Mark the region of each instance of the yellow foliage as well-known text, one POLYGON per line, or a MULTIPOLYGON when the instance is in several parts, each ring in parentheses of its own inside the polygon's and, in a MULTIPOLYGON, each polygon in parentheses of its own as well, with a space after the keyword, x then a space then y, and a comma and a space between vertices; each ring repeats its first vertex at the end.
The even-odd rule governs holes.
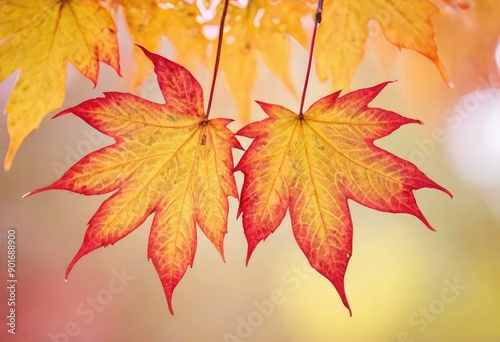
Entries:
POLYGON ((119 72, 118 46, 114 21, 106 9, 102 8, 97 0, 46 0, 40 1, 0 0, 0 55, 2 59, 0 66, 0 83, 17 70, 21 71, 6 108, 6 112, 9 116, 8 127, 10 143, 4 166, 6 170, 10 168, 16 152, 27 135, 38 127, 42 119, 51 111, 60 107, 65 99, 66 63, 70 62, 85 76, 96 83, 99 69, 99 61, 103 61, 119 72))

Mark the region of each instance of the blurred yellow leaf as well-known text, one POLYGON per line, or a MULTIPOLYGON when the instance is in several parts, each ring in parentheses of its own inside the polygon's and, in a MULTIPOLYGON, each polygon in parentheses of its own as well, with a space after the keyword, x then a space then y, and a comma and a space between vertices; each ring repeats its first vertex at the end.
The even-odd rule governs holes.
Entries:
POLYGON ((361 62, 364 56, 365 45, 368 35, 368 23, 372 18, 378 21, 387 40, 398 47, 412 49, 427 57, 434 62, 445 82, 451 85, 448 75, 437 54, 437 48, 434 38, 434 28, 430 19, 431 15, 437 12, 437 8, 427 0, 332 0, 326 0, 324 4, 323 21, 318 31, 317 44, 318 48, 315 57, 316 67, 319 77, 323 82, 332 77, 336 89, 348 90, 356 68, 361 62))
MULTIPOLYGON (((134 43, 143 46, 151 51, 158 51, 160 39, 164 34, 171 41, 176 50, 176 61, 185 66, 191 64, 194 55, 196 57, 195 62, 203 61, 205 64, 207 58, 206 53, 208 42, 202 34, 202 25, 196 20, 200 15, 197 4, 182 1, 174 1, 164 0, 157 4, 157 0, 121 0, 128 30, 134 43)), ((137 47, 134 51, 134 56, 138 65, 137 71, 133 83, 135 87, 139 86, 145 77, 151 73, 153 68, 151 63, 137 47)))
POLYGON ((6 108, 6 112, 9 116, 7 127, 10 135, 10 143, 4 163, 5 169, 9 169, 17 151, 27 135, 38 127, 42 119, 51 111, 60 107, 63 103, 65 94, 66 65, 69 61, 86 77, 96 83, 99 69, 99 61, 103 61, 119 71, 118 46, 114 21, 107 10, 100 6, 98 0, 48 0, 38 1, 0 0, 0 55, 2 59, 0 66, 0 83, 17 70, 21 71, 6 108))

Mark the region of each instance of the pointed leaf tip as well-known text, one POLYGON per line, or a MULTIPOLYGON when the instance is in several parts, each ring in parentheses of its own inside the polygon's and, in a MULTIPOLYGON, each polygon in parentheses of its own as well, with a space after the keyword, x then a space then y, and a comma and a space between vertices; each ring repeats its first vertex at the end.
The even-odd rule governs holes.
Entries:
POLYGON ((249 247, 247 251, 246 261, 245 262, 245 266, 247 266, 248 268, 249 262, 250 260, 252 255, 255 248, 251 248, 249 247))
POLYGON ((168 306, 169 312, 172 313, 170 314, 174 316, 174 313, 171 300, 170 298, 167 302, 168 302, 168 306))
POLYGON ((165 100, 164 109, 168 112, 179 114, 186 116, 197 117, 201 119, 205 117, 203 101, 203 92, 201 86, 188 69, 158 54, 152 53, 142 46, 137 45, 153 63, 159 86, 165 100))
POLYGON ((82 248, 80 248, 80 249, 76 255, 73 258, 67 268, 65 272, 65 280, 67 280, 72 269, 80 258, 85 254, 83 254, 81 252, 82 248))

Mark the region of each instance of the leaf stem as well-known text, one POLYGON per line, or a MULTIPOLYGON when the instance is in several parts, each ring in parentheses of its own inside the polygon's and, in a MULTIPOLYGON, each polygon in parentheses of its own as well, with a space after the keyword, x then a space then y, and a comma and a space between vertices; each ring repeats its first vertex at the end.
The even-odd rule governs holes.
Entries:
POLYGON ((219 28, 218 42, 215 62, 213 76, 212 81, 205 118, 208 119, 211 109, 214 92, 219 65, 222 47, 223 37, 224 24, 227 13, 228 8, 229 0, 225 0, 224 5, 223 11, 219 28))
POLYGON ((308 63, 306 73, 302 95, 300 106, 299 114, 302 118, 303 114, 303 111, 306 93, 308 85, 310 73, 311 68, 315 42, 317 29, 322 20, 323 0, 318 0, 318 6, 317 11, 315 17, 315 22, 310 46, 308 63))

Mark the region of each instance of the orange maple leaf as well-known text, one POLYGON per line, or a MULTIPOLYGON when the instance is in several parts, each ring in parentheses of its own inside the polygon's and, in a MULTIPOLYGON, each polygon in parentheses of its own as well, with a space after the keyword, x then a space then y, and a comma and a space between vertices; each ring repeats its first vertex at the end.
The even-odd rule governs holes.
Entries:
POLYGON ((151 214, 155 212, 148 244, 148 257, 152 260, 161 280, 168 302, 169 309, 173 313, 171 302, 173 290, 193 261, 197 244, 196 223, 223 257, 223 239, 227 230, 228 196, 238 197, 233 171, 232 148, 241 148, 233 133, 225 126, 233 120, 220 118, 208 120, 203 110, 203 93, 200 85, 185 68, 143 48, 144 52, 154 64, 159 85, 165 100, 163 104, 154 103, 128 93, 107 92, 104 98, 92 99, 62 112, 57 116, 73 113, 101 132, 116 139, 116 143, 89 154, 74 165, 58 180, 49 186, 33 191, 29 195, 51 189, 62 189, 87 195, 102 194, 117 190, 112 196, 105 200, 90 221, 81 247, 67 269, 66 276, 77 261, 83 256, 97 248, 113 244, 133 231, 151 214))
POLYGON ((315 55, 316 70, 321 81, 325 81, 332 77, 334 88, 348 90, 357 66, 363 61, 365 44, 368 36, 368 22, 374 18, 380 25, 385 36, 388 41, 399 48, 405 48, 414 50, 425 56, 435 63, 444 80, 449 86, 453 85, 449 79, 448 75, 437 54, 437 46, 434 39, 434 28, 430 19, 431 15, 437 12, 437 8, 427 0, 417 0, 413 1, 401 0, 325 0, 322 25, 317 36, 317 43, 318 49, 315 55))
POLYGON ((236 167, 245 177, 241 196, 239 214, 243 214, 243 225, 248 244, 247 263, 257 244, 274 232, 282 221, 288 208, 290 212, 293 233, 298 244, 313 267, 330 281, 337 290, 345 306, 350 310, 344 287, 344 277, 348 262, 352 254, 352 223, 347 200, 351 199, 370 208, 387 212, 412 214, 421 220, 427 227, 432 228, 418 208, 412 191, 425 187, 438 189, 451 195, 448 191, 428 178, 414 165, 374 145, 373 141, 391 133, 402 125, 419 121, 403 117, 393 112, 367 106, 388 83, 383 83, 376 86, 351 92, 339 98, 340 91, 327 96, 314 103, 303 115, 298 115, 281 106, 258 102, 269 118, 243 127, 237 134, 254 139, 236 167))
POLYGON ((10 143, 4 165, 5 169, 9 169, 16 153, 26 136, 38 127, 41 121, 49 112, 62 106, 64 99, 67 61, 71 62, 82 74, 96 84, 99 70, 99 61, 105 62, 119 72, 118 45, 114 21, 107 10, 99 5, 98 0, 48 0, 24 2, 7 0, 0 0, 0 55, 2 59, 0 66, 0 83, 17 70, 21 71, 6 108, 6 112, 9 116, 7 127, 10 135, 10 143))

